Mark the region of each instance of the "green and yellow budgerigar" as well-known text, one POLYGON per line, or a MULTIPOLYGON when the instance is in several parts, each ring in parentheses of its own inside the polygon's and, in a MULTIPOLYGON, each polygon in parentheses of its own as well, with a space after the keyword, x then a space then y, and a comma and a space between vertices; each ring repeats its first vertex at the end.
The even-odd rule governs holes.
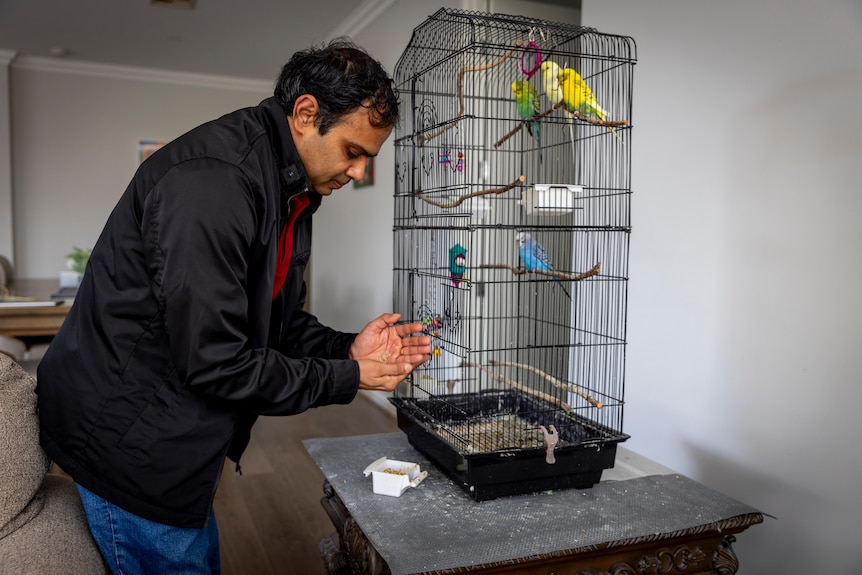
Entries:
MULTIPOLYGON (((516 102, 519 117, 523 120, 538 115, 541 111, 538 95, 536 89, 526 80, 523 79, 513 82, 511 86, 516 102)), ((526 123, 527 130, 536 140, 538 146, 540 143, 540 122, 535 120, 526 123)))
MULTIPOLYGON (((558 74, 559 84, 563 94, 563 99, 569 111, 576 112, 585 117, 604 121, 609 113, 601 107, 592 91, 576 70, 569 68, 563 68, 558 74)), ((613 128, 607 127, 620 142, 624 142, 613 128)))

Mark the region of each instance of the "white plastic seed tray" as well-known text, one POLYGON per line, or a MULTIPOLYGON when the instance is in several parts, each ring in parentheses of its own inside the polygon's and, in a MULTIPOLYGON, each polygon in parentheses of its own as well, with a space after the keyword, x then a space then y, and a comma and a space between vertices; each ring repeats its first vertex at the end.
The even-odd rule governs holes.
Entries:
POLYGON ((535 184, 534 186, 523 190, 521 201, 528 215, 551 216, 557 216, 567 214, 574 210, 576 200, 583 192, 583 186, 564 184, 535 184))
POLYGON ((417 463, 407 462, 382 457, 369 465, 364 471, 365 476, 372 475, 373 483, 373 493, 378 494, 399 497, 406 489, 417 486, 428 475, 428 471, 422 471, 417 463))

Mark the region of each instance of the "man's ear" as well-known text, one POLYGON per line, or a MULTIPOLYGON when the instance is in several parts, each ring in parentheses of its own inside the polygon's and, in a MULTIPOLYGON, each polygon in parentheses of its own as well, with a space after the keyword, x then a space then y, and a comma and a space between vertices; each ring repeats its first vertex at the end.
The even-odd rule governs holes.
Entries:
POLYGON ((301 134, 314 127, 314 123, 317 117, 319 109, 317 100, 314 96, 307 94, 303 94, 297 98, 294 105, 293 114, 289 118, 291 122, 293 129, 301 134))

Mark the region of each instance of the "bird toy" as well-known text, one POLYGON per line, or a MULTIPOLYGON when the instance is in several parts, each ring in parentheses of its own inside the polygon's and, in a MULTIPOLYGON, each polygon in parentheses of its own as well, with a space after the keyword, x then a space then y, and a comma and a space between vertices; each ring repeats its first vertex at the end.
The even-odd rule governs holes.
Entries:
POLYGON ((531 38, 523 51, 520 60, 520 65, 522 72, 526 75, 528 79, 532 79, 532 76, 540 69, 541 61, 541 50, 538 44, 531 38), (532 67, 528 69, 526 65, 525 60, 531 52, 533 55, 533 63, 532 67))

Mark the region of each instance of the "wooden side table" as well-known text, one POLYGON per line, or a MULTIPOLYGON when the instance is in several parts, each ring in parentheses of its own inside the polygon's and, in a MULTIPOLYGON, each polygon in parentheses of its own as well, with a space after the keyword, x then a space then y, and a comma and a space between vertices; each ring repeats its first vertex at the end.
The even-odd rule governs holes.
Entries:
POLYGON ((478 573, 581 575, 734 575, 740 564, 731 546, 737 534, 764 520, 760 512, 619 446, 616 467, 606 471, 601 482, 590 489, 545 492, 476 503, 411 446, 402 432, 388 434, 305 440, 305 448, 325 474, 323 505, 338 533, 321 542, 321 553, 328 573, 384 575, 478 573), (418 463, 430 473, 424 481, 398 498, 372 494, 371 479, 361 473, 367 465, 381 456, 418 463))
POLYGON ((40 280, 16 279, 9 289, 11 295, 26 297, 32 297, 39 301, 35 302, 31 305, 18 307, 14 305, 10 307, 0 306, 0 334, 12 337, 19 338, 56 335, 71 307, 71 301, 63 301, 59 303, 51 300, 51 294, 58 289, 58 280, 40 280))

